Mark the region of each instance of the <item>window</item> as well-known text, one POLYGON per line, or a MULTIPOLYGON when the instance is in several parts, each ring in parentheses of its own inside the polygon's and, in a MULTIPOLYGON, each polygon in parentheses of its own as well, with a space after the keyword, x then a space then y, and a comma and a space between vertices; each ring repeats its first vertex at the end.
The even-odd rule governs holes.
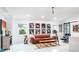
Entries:
POLYGON ((64 34, 70 34, 70 22, 66 23, 64 23, 64 34))

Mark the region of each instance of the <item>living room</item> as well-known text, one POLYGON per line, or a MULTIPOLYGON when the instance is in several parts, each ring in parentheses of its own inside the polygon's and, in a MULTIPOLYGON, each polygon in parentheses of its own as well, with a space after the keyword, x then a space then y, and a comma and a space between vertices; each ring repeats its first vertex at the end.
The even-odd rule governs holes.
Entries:
POLYGON ((78 12, 79 8, 77 7, 1 7, 0 10, 1 14, 0 15, 2 17, 0 17, 3 22, 3 19, 7 19, 6 20, 4 23, 6 22, 6 27, 4 26, 5 28, 4 29, 2 28, 4 36, 6 35, 9 30, 10 32, 10 39, 9 41, 11 42, 7 43, 6 44, 6 45, 9 44, 8 48, 7 50, 5 49, 3 49, 3 44, 5 47, 5 45, 2 38, 1 41, 1 50, 5 51, 6 52, 22 52, 20 51, 25 52, 37 52, 35 51, 40 52, 64 52, 75 51, 79 51, 78 48, 79 50, 78 46, 77 47, 78 44, 78 35, 79 35, 78 30, 79 19, 78 14, 79 16, 79 10, 78 12), (74 36, 76 40, 75 41, 73 40, 75 39, 71 40, 74 36), (75 44, 76 46, 76 48, 75 46, 74 48, 75 44), (75 43, 77 43, 77 44, 77 46, 76 44, 75 43), (11 43, 10 45, 9 43, 11 43))

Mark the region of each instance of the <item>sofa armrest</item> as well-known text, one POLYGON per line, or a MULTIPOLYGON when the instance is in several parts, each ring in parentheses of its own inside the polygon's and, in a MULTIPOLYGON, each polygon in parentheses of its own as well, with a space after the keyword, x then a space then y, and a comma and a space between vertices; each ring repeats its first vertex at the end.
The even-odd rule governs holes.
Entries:
POLYGON ((32 44, 36 44, 37 42, 38 41, 34 38, 32 36, 30 41, 32 44))

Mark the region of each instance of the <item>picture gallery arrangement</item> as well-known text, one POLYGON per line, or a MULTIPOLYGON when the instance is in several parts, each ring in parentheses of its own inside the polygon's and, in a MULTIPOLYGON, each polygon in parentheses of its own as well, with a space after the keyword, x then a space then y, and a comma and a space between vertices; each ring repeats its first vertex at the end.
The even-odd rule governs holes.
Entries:
POLYGON ((51 24, 47 24, 43 23, 42 24, 38 23, 29 23, 29 34, 42 34, 40 33, 45 34, 47 33, 48 34, 52 33, 51 32, 51 24))

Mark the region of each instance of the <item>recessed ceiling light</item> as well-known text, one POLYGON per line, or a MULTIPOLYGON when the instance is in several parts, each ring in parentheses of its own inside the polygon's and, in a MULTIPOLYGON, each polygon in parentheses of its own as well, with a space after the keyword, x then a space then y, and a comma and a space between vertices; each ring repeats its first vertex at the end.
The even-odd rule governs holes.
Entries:
POLYGON ((54 20, 58 19, 56 18, 58 17, 54 17, 54 20))
POLYGON ((44 17, 46 16, 41 16, 42 19, 46 18, 44 17))
POLYGON ((26 16, 27 17, 31 17, 28 13, 26 16))

